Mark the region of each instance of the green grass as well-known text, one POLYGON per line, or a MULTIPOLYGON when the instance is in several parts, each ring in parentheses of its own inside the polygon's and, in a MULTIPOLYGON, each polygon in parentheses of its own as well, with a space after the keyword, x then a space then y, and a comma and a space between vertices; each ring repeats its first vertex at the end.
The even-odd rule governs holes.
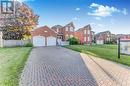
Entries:
POLYGON ((20 76, 21 73, 25 63, 32 48, 30 47, 19 47, 15 48, 0 48, 0 86, 18 86, 18 84, 20 76))
POLYGON ((65 47, 76 51, 88 54, 98 57, 102 58, 116 62, 118 62, 122 64, 124 64, 130 66, 130 56, 125 55, 121 55, 121 57, 122 58, 118 59, 118 51, 117 47, 118 49, 117 45, 94 45, 91 47, 92 46, 80 45, 70 45, 66 46, 63 47, 65 47))

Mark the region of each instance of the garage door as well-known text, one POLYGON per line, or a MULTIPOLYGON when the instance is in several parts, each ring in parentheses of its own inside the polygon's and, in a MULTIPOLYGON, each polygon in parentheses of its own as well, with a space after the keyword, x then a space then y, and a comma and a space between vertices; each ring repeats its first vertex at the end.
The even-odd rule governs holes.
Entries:
POLYGON ((33 39, 33 44, 35 47, 40 46, 45 46, 45 37, 41 36, 34 36, 33 39))
POLYGON ((56 44, 56 38, 54 37, 47 37, 47 46, 55 46, 56 44))

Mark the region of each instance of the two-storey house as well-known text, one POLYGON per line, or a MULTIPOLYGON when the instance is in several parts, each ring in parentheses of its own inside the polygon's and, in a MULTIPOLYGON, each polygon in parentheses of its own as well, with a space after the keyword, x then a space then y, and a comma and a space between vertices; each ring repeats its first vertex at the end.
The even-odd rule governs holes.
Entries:
MULTIPOLYGON (((81 44, 85 44, 83 43, 87 44, 91 44, 92 42, 92 36, 93 38, 92 34, 91 27, 92 26, 88 25, 84 27, 79 29, 76 31, 75 32, 75 37, 79 39, 81 44)), ((93 34, 94 34, 94 33, 93 32, 93 34)))

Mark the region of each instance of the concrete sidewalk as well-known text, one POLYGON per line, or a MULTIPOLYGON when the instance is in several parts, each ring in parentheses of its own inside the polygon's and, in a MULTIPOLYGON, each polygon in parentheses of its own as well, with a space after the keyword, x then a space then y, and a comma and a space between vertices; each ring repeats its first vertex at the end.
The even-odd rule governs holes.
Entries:
POLYGON ((130 86, 130 69, 126 68, 126 67, 116 63, 106 60, 99 58, 84 54, 81 53, 81 55, 86 65, 91 73, 94 77, 96 81, 99 86, 130 86))

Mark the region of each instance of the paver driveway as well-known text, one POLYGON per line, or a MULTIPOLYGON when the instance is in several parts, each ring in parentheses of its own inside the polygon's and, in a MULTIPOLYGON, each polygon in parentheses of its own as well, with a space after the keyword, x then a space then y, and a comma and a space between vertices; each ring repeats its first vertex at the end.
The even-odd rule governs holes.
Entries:
POLYGON ((22 74, 20 82, 20 86, 97 86, 97 84, 95 80, 85 64, 82 59, 80 53, 70 50, 60 47, 43 47, 39 48, 34 48, 29 58, 22 74))
POLYGON ((130 86, 130 69, 125 66, 109 61, 100 58, 96 58, 92 56, 80 53, 70 50, 60 47, 44 47, 40 48, 34 48, 26 65, 23 72, 21 77, 20 86, 130 86))

